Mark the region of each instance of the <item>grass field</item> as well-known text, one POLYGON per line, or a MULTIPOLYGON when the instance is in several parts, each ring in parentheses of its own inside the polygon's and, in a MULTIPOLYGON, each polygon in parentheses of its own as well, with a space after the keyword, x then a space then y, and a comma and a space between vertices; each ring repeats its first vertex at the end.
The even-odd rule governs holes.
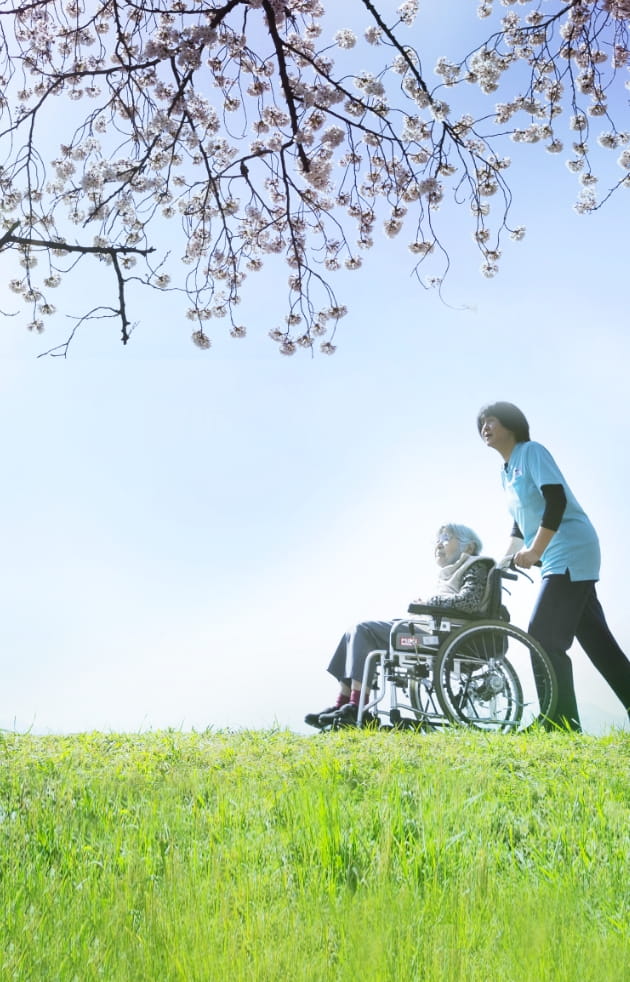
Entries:
POLYGON ((0 798, 1 982, 175 982, 336 982, 340 980, 491 982, 628 982, 630 974, 630 733, 599 738, 566 734, 488 735, 459 731, 429 735, 352 731, 304 736, 282 731, 180 733, 166 731, 139 735, 89 734, 64 737, 0 734, 0 798))

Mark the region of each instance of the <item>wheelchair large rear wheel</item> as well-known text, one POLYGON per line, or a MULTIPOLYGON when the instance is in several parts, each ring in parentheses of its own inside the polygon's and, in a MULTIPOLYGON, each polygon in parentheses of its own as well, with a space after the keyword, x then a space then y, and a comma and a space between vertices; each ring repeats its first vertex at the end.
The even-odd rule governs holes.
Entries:
POLYGON ((544 649, 524 631, 504 621, 483 621, 467 625, 451 635, 443 644, 435 657, 434 681, 439 701, 446 716, 455 723, 464 724, 478 729, 508 732, 523 729, 535 721, 553 716, 557 701, 557 682, 554 670, 544 649))

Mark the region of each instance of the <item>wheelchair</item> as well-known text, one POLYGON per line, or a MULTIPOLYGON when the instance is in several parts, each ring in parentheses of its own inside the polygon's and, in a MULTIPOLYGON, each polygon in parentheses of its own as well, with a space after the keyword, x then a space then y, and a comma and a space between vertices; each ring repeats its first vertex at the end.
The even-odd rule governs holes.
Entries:
POLYGON ((357 721, 359 727, 368 725, 388 729, 411 729, 430 731, 460 725, 484 731, 516 732, 553 715, 557 704, 558 688, 554 669, 544 649, 523 630, 510 623, 510 615, 502 601, 505 579, 518 580, 517 571, 495 567, 491 569, 482 608, 476 615, 419 604, 409 604, 411 618, 393 621, 388 650, 372 650, 365 662, 357 721))

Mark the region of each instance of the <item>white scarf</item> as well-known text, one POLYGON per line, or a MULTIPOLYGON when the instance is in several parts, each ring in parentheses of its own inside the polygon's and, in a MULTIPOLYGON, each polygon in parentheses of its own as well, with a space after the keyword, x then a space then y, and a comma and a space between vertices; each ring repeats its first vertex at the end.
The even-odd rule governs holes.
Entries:
POLYGON ((436 594, 439 596, 446 596, 459 593, 464 573, 472 563, 477 561, 482 557, 476 556, 472 556, 467 553, 462 553, 458 559, 453 563, 441 568, 438 575, 438 580, 436 586, 436 594))

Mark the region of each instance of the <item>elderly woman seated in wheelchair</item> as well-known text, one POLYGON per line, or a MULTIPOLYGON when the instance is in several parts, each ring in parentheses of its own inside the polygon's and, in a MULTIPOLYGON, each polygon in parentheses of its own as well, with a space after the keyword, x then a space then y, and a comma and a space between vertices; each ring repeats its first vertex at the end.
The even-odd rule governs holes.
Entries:
POLYGON ((548 659, 541 647, 523 631, 509 623, 509 615, 502 603, 502 577, 516 579, 516 574, 497 567, 492 559, 481 556, 481 541, 474 531, 465 525, 451 523, 439 527, 434 552, 439 569, 433 595, 409 604, 410 619, 361 622, 342 636, 327 671, 341 683, 335 705, 305 716, 305 723, 322 730, 365 725, 430 730, 457 723, 483 729, 514 731, 551 714, 557 694, 557 683, 548 659), (388 707, 383 705, 388 690, 390 697, 388 707))

